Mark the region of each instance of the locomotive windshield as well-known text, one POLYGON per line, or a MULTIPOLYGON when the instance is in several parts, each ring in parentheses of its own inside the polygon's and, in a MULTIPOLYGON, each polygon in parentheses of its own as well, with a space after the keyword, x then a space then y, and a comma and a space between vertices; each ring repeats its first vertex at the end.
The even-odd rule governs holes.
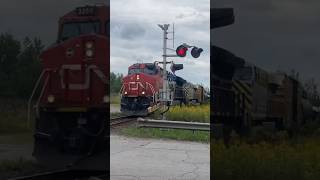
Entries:
POLYGON ((157 73, 157 69, 156 68, 148 67, 150 66, 145 66, 145 68, 133 68, 129 69, 128 75, 140 73, 143 73, 151 75, 155 75, 157 73))
POLYGON ((67 23, 63 24, 62 31, 60 39, 62 41, 84 34, 97 33, 101 32, 100 31, 100 22, 96 22, 98 21, 94 22, 77 22, 67 23))

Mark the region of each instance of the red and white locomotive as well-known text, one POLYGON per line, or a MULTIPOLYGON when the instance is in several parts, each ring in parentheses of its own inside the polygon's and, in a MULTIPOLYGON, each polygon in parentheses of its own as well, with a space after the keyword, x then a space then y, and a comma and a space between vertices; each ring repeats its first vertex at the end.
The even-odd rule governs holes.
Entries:
POLYGON ((47 163, 53 166, 63 166, 70 163, 73 163, 84 156, 91 154, 102 152, 106 152, 106 146, 108 130, 106 121, 108 117, 109 97, 109 57, 110 53, 109 46, 109 7, 102 5, 90 6, 79 7, 63 16, 59 19, 59 29, 57 42, 46 49, 40 56, 43 70, 35 87, 29 102, 36 100, 35 108, 36 112, 36 118, 34 155, 39 161, 47 163))
POLYGON ((122 86, 120 91, 121 97, 121 112, 125 111, 127 113, 146 113, 148 108, 155 106, 159 103, 159 92, 162 87, 163 83, 163 75, 162 70, 159 66, 154 63, 145 63, 143 64, 135 64, 131 65, 128 69, 128 75, 122 79, 122 86))
MULTIPOLYGON (((135 64, 131 65, 128 69, 128 75, 122 79, 122 86, 120 91, 121 97, 121 111, 127 114, 134 115, 144 115, 156 109, 161 101, 161 91, 163 87, 163 75, 164 73, 162 68, 156 63, 142 63, 140 64, 135 64)), ((192 102, 202 103, 208 100, 208 95, 202 86, 196 85, 191 84, 182 78, 173 74, 173 73, 167 71, 168 86, 170 93, 171 105, 180 103, 188 104, 192 102)), ((183 67, 173 64, 172 69, 180 70, 183 67)))

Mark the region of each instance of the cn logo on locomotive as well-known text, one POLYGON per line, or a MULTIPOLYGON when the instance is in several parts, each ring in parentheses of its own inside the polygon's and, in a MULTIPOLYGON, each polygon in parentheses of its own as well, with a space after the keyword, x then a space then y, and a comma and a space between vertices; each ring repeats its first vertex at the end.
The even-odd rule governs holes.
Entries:
MULTIPOLYGON (((89 89, 90 87, 90 77, 91 75, 90 70, 92 70, 99 78, 105 84, 109 83, 108 82, 108 80, 102 71, 95 65, 90 65, 86 67, 85 72, 85 80, 83 84, 68 83, 68 89, 75 90, 82 90, 89 89)), ((79 64, 73 64, 69 65, 62 65, 59 73, 61 78, 61 85, 62 89, 64 89, 66 88, 66 84, 64 81, 64 76, 65 70, 80 71, 81 71, 81 65, 79 64)))

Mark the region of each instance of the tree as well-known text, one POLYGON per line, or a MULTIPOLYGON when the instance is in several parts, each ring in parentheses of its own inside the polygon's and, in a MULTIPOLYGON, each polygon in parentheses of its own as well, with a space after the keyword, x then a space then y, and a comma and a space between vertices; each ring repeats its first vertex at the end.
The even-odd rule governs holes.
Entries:
POLYGON ((17 62, 18 62, 18 57, 20 53, 21 47, 20 42, 14 39, 12 35, 6 33, 0 35, 0 87, 0 95, 4 96, 13 95, 14 95, 14 92, 12 91, 12 87, 15 83, 15 74, 16 70, 15 70, 17 62))
POLYGON ((0 35, 0 96, 14 96, 19 97, 26 98, 30 95, 34 85, 41 71, 39 56, 44 47, 40 39, 38 38, 31 39, 26 37, 22 43, 14 39, 13 35, 6 33, 0 35))
POLYGON ((116 74, 112 72, 110 74, 110 92, 113 93, 119 93, 119 92, 121 88, 122 84, 121 80, 122 82, 123 75, 118 73, 119 74, 116 74))
POLYGON ((15 87, 17 96, 22 97, 27 97, 31 94, 33 87, 41 72, 41 67, 40 63, 39 56, 42 51, 44 47, 40 39, 36 38, 35 37, 32 41, 30 38, 26 37, 23 42, 22 52, 20 53, 19 57, 18 62, 16 65, 16 82, 15 87))

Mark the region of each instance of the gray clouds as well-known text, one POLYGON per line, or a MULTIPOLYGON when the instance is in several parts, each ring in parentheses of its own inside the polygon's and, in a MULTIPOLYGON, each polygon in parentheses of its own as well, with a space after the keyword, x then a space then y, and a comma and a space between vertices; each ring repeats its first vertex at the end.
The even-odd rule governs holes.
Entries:
MULTIPOLYGON (((175 46, 184 42, 204 48, 204 52, 199 59, 194 59, 189 56, 186 58, 172 58, 168 60, 173 60, 177 63, 184 63, 184 70, 175 72, 189 81, 196 83, 200 83, 209 86, 210 78, 210 29, 209 23, 210 19, 210 13, 209 0, 170 1, 144 0, 131 1, 129 0, 119 0, 111 2, 111 71, 126 74, 128 66, 138 62, 152 62, 162 60, 162 31, 156 24, 170 23, 175 23, 175 46)), ((172 47, 172 42, 169 41, 169 47, 172 47)))
POLYGON ((320 53, 319 49, 320 45, 319 35, 320 29, 320 2, 315 0, 308 0, 304 1, 296 0, 284 0, 280 1, 272 0, 263 0, 259 1, 249 0, 238 1, 224 0, 214 2, 215 7, 232 7, 235 9, 236 21, 234 25, 216 30, 215 29, 211 37, 214 43, 232 51, 239 56, 256 64, 261 67, 271 71, 278 70, 290 71, 292 69, 299 71, 304 78, 314 77, 320 81, 320 72, 318 68, 320 65, 320 53))
POLYGON ((121 30, 121 37, 127 39, 131 40, 135 38, 141 37, 145 35, 145 29, 139 24, 126 24, 128 25, 124 25, 124 26, 121 30))
POLYGON ((40 0, 30 0, 26 1, 18 0, 2 0, 0 3, 0 32, 7 32, 12 34, 20 40, 26 36, 33 37, 38 37, 43 40, 46 45, 50 44, 55 41, 58 29, 58 19, 66 13, 74 9, 75 7, 84 5, 91 4, 101 3, 108 4, 106 0, 40 0))

